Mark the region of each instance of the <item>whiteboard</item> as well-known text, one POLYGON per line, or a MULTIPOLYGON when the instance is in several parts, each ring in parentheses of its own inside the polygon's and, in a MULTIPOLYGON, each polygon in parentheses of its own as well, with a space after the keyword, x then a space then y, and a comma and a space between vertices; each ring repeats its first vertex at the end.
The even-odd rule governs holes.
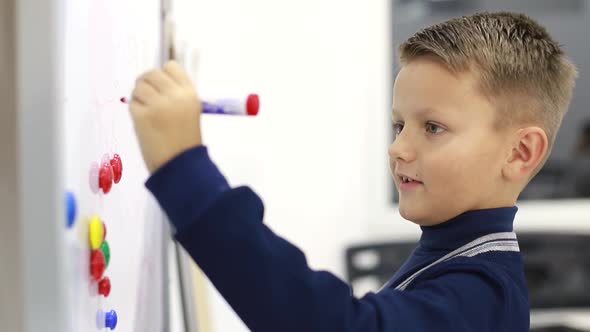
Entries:
POLYGON ((63 29, 62 75, 63 159, 62 175, 66 189, 74 193, 77 203, 77 218, 73 228, 65 229, 66 253, 66 290, 71 309, 66 320, 70 331, 103 331, 104 313, 114 309, 118 319, 115 331, 160 331, 164 330, 163 251, 163 216, 143 184, 148 175, 143 163, 127 108, 118 99, 129 94, 138 75, 161 64, 162 36, 162 10, 160 0, 65 0, 62 7, 63 29), (110 262, 103 274, 111 280, 111 291, 107 298, 97 294, 97 283, 91 281, 89 270, 90 247, 88 237, 88 221, 94 214, 103 221, 107 230, 105 240, 109 243, 111 257, 110 262), (109 164, 115 153, 121 157, 123 168, 121 180, 105 194, 98 184, 99 169, 105 161, 109 164))

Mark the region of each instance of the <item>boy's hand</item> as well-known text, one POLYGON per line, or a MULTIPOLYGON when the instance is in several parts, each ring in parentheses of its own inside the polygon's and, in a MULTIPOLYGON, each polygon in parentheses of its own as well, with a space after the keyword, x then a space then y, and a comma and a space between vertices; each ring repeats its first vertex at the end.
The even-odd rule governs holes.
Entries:
POLYGON ((176 62, 170 61, 164 65, 162 69, 156 69, 145 73, 137 79, 136 84, 129 107, 144 160, 150 174, 185 150, 202 144, 200 123, 201 103, 187 74, 176 62))

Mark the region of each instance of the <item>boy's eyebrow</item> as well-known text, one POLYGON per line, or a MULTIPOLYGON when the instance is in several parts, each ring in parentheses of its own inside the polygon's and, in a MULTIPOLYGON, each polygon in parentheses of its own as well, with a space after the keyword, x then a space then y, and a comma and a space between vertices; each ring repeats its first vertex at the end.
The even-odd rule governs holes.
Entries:
MULTIPOLYGON (((422 108, 412 112, 415 115, 419 117, 424 117, 430 114, 435 113, 439 113, 439 111, 433 108, 427 107, 429 108, 422 108)), ((392 108, 392 117, 395 117, 396 114, 401 115, 404 113, 394 108, 392 108)))

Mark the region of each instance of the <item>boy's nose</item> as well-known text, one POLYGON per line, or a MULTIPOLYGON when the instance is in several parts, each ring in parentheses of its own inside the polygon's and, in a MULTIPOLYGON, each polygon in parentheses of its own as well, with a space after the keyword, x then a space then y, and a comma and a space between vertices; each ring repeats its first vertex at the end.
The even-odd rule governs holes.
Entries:
POLYGON ((415 154, 413 150, 408 142, 408 137, 404 137, 403 133, 400 133, 390 145, 388 149, 388 153, 391 161, 403 160, 401 161, 410 162, 415 158, 415 154))

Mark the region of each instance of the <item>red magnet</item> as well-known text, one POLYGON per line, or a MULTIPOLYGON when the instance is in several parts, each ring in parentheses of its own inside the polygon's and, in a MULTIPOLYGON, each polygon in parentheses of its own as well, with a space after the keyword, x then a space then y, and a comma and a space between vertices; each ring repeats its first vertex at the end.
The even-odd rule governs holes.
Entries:
POLYGON ((105 259, 103 254, 101 250, 93 250, 91 254, 90 261, 90 275, 93 280, 98 281, 101 277, 104 271, 105 267, 105 259))
POLYGON ((106 276, 104 276, 98 283, 98 292, 105 297, 106 297, 110 294, 111 288, 111 284, 110 279, 106 276))
POLYGON ((113 158, 110 161, 110 165, 111 165, 114 177, 114 184, 119 183, 120 179, 121 180, 123 168, 122 162, 120 157, 118 154, 114 154, 113 158))
POLYGON ((113 180, 113 170, 111 164, 108 162, 104 162, 101 167, 99 173, 99 187, 102 189, 103 193, 107 194, 110 190, 112 186, 113 180))

